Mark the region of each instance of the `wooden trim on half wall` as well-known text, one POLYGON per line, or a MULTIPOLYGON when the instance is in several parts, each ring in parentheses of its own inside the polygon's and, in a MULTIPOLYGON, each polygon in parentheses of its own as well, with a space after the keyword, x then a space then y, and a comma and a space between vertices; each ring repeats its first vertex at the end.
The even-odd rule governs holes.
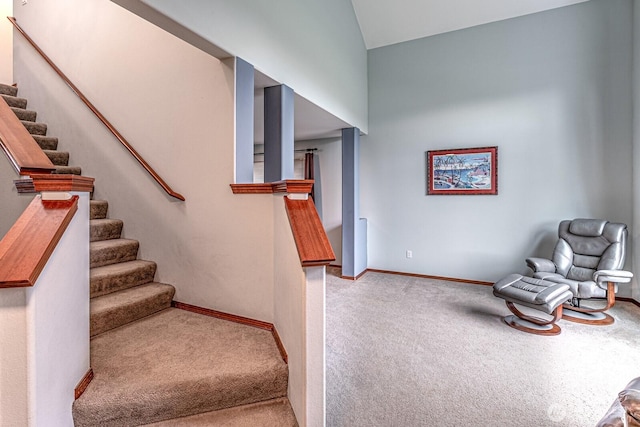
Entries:
POLYGON ((94 188, 94 178, 69 174, 50 174, 46 175, 34 174, 31 177, 36 192, 45 192, 49 191, 56 192, 68 191, 81 192, 92 192, 94 188))
POLYGON ((288 355, 274 325, 270 323, 244 317, 201 307, 176 301, 172 301, 171 306, 175 308, 203 315, 237 323, 269 331, 271 332, 276 344, 285 363, 288 363, 288 355))
POLYGON ((254 183, 230 184, 233 194, 266 194, 289 193, 309 194, 311 192, 314 180, 284 180, 270 183, 254 183))
POLYGON ((312 199, 308 198, 303 200, 293 200, 288 197, 284 197, 286 210, 291 227, 301 263, 303 267, 320 266, 327 265, 336 258, 312 199))
POLYGON ((34 286, 39 276, 76 212, 78 208, 78 196, 73 196, 68 200, 42 200, 41 196, 37 195, 0 242, 0 288, 23 287, 34 286))
POLYGON ((74 393, 75 399, 77 400, 84 392, 94 377, 94 373, 91 367, 89 369, 75 388, 74 393))

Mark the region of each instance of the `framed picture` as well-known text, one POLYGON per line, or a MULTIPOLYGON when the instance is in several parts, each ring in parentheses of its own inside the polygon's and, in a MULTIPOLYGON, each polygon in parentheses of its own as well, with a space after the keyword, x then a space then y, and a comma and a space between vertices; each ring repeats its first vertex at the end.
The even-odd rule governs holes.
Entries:
POLYGON ((427 189, 427 195, 494 195, 498 194, 497 170, 498 166, 498 146, 473 148, 426 151, 427 189))

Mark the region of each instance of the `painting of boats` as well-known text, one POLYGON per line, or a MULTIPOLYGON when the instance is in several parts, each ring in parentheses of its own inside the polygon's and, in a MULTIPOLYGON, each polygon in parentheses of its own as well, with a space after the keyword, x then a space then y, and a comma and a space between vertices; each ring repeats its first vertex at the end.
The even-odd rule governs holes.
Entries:
POLYGON ((467 194, 471 195, 486 194, 497 195, 497 147, 482 147, 474 148, 426 151, 427 185, 427 195, 438 194, 448 195, 455 194, 467 194))

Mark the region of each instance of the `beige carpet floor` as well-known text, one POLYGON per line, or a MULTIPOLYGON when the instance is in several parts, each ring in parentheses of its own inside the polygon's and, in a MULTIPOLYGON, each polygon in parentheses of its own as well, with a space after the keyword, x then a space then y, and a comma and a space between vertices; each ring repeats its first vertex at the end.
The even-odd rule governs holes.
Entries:
POLYGON ((356 282, 338 279, 336 269, 329 269, 327 277, 327 426, 333 427, 384 426, 439 426, 582 427, 595 425, 622 388, 633 378, 640 376, 640 308, 630 303, 618 303, 610 312, 617 321, 613 326, 590 326, 560 321, 562 332, 559 336, 545 337, 522 333, 506 326, 500 319, 509 312, 502 300, 492 296, 492 287, 369 272, 356 282))
POLYGON ((91 363, 95 377, 85 392, 74 404, 74 420, 76 426, 109 426, 118 427, 139 425, 273 399, 287 396, 288 370, 273 339, 271 332, 177 309, 171 308, 94 337, 91 342, 91 363))

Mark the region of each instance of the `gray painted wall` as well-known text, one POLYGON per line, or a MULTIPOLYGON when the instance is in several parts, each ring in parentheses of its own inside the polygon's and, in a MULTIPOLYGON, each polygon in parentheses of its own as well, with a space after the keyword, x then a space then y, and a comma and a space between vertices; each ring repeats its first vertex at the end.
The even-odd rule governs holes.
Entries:
POLYGON ((369 267, 399 271, 489 281, 493 281, 510 272, 526 271, 524 260, 526 256, 550 254, 560 219, 579 217, 600 217, 632 224, 632 98, 631 94, 632 0, 595 0, 581 4, 369 51, 369 134, 361 139, 361 214, 369 220, 369 267), (489 146, 499 146, 499 196, 425 196, 425 150, 489 146), (406 259, 405 250, 413 250, 413 259, 406 259))
MULTIPOLYGON (((640 165, 640 0, 634 0, 633 7, 633 80, 632 89, 634 109, 633 124, 633 161, 634 165, 640 165)), ((633 256, 633 271, 639 274, 638 266, 640 266, 640 251, 638 227, 640 227, 640 167, 633 168, 633 222, 634 226, 632 230, 633 256)), ((640 288, 637 278, 634 282, 633 293, 633 299, 640 300, 640 288)))

